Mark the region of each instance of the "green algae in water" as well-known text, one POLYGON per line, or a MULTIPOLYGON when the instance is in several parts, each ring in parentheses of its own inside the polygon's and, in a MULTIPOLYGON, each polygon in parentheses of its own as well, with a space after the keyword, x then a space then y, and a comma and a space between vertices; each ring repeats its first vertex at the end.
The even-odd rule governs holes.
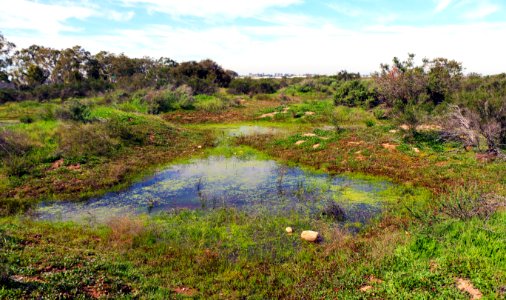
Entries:
POLYGON ((247 211, 266 211, 278 214, 297 212, 317 216, 331 200, 336 202, 344 209, 347 223, 364 223, 371 218, 381 212, 382 193, 391 187, 390 183, 340 176, 333 176, 307 171, 297 167, 290 167, 271 160, 263 160, 253 157, 239 157, 211 156, 203 159, 194 159, 185 164, 174 165, 120 192, 115 192, 84 202, 61 202, 43 203, 36 209, 39 219, 65 220, 84 220, 88 219, 101 220, 116 216, 141 214, 146 213, 150 214, 179 209, 197 209, 210 210, 222 208, 235 208, 247 211))
POLYGON ((278 128, 272 127, 261 126, 253 125, 244 125, 246 126, 241 126, 237 128, 233 128, 228 130, 228 135, 233 137, 242 136, 249 136, 258 134, 262 135, 263 134, 277 134, 282 132, 282 130, 278 128))

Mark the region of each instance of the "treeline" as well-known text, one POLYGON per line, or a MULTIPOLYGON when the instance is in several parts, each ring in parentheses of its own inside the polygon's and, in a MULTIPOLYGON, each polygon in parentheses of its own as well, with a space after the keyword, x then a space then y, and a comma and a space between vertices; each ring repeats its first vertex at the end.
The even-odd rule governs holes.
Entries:
POLYGON ((116 88, 128 91, 133 91, 145 88, 158 88, 170 85, 177 87, 183 85, 189 86, 194 94, 211 94, 221 87, 228 87, 233 78, 237 76, 235 72, 224 69, 212 60, 205 60, 198 62, 192 61, 179 63, 169 58, 131 58, 123 54, 115 54, 103 51, 93 55, 80 46, 59 50, 36 45, 21 49, 17 49, 15 45, 7 40, 0 33, 0 100, 9 101, 35 98, 41 100, 56 98, 63 98, 88 96, 116 88))

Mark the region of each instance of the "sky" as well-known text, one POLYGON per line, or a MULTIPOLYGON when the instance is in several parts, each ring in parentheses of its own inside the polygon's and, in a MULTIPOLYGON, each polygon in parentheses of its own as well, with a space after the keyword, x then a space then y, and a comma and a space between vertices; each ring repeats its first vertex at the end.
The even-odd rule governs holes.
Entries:
POLYGON ((466 73, 494 74, 506 72, 506 0, 356 0, 352 1, 308 0, 70 0, 63 1, 47 0, 0 0, 0 32, 9 40, 21 47, 37 44, 60 49, 80 45, 92 53, 103 50, 135 57, 168 57, 178 61, 213 59, 225 68, 233 70, 241 74, 257 73, 334 74, 341 70, 366 74, 379 70, 380 63, 389 63, 394 56, 405 58, 408 53, 414 53, 418 59, 444 57, 462 62, 466 73))

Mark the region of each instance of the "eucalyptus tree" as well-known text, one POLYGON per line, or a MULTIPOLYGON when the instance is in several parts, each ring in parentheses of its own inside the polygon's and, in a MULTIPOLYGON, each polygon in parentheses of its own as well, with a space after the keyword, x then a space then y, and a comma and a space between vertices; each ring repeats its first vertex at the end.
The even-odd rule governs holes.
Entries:
POLYGON ((6 40, 4 36, 0 33, 0 81, 5 81, 5 82, 9 81, 8 70, 12 63, 12 59, 11 54, 13 50, 16 47, 15 44, 6 40))

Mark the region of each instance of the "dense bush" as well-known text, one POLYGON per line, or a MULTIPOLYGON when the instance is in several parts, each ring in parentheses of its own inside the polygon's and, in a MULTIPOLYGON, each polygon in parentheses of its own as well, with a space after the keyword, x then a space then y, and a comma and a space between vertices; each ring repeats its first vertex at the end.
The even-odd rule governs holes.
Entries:
POLYGON ((232 80, 229 86, 228 92, 232 94, 238 95, 245 94, 249 95, 262 94, 271 94, 276 92, 280 89, 281 85, 280 80, 272 79, 263 79, 241 78, 237 78, 232 80))
POLYGON ((427 119, 435 108, 441 104, 449 102, 454 92, 459 88, 462 77, 462 65, 455 61, 442 58, 437 58, 432 60, 424 59, 422 65, 415 65, 414 54, 409 54, 407 60, 401 62, 396 56, 393 60, 392 65, 382 64, 380 73, 374 74, 373 78, 378 92, 379 99, 388 107, 392 109, 393 114, 398 122, 406 124, 411 128, 409 132, 413 135, 418 125, 427 119))
POLYGON ((68 120, 85 123, 93 122, 93 118, 91 116, 91 105, 83 101, 75 99, 73 99, 56 110, 56 115, 58 119, 64 120, 68 120))
POLYGON ((295 90, 300 93, 318 92, 321 93, 329 93, 339 84, 336 80, 330 77, 322 76, 323 77, 312 78, 308 78, 303 80, 297 84, 294 85, 295 90))
POLYGON ((193 92, 190 86, 183 85, 177 88, 170 86, 164 89, 160 90, 155 90, 148 92, 144 98, 144 100, 148 105, 150 113, 154 114, 158 114, 167 112, 181 108, 185 109, 189 109, 193 107, 194 101, 193 92))
POLYGON ((21 98, 20 93, 20 92, 14 89, 10 88, 0 88, 0 104, 2 104, 6 102, 19 100, 21 98))
POLYGON ((224 70, 223 68, 213 61, 208 59, 198 62, 192 61, 188 62, 184 62, 171 69, 170 73, 172 77, 171 80, 176 86, 186 85, 190 86, 194 94, 206 94, 210 95, 216 92, 219 87, 228 87, 231 81, 236 74, 233 72, 224 70))
POLYGON ((360 106, 370 108, 377 106, 379 103, 376 93, 362 82, 363 81, 357 80, 353 80, 351 81, 347 81, 340 85, 337 90, 334 96, 334 105, 342 105, 351 107, 360 106))

